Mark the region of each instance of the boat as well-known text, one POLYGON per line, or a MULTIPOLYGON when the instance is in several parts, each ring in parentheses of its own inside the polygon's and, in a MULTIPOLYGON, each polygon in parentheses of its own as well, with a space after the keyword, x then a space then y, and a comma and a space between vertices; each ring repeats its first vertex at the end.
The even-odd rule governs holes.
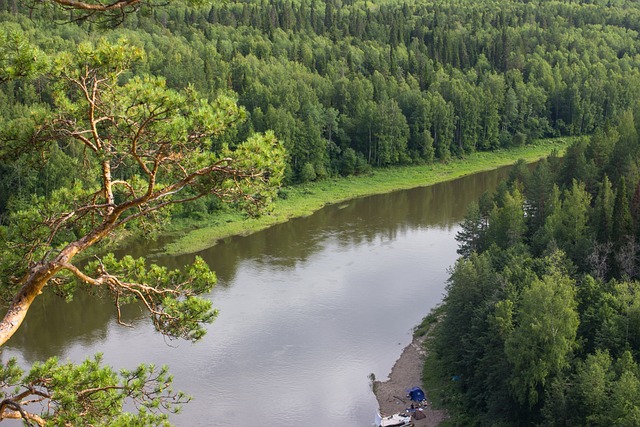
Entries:
POLYGON ((375 423, 375 427, 392 427, 413 426, 410 415, 403 413, 399 413, 388 416, 382 417, 379 411, 376 416, 375 423))

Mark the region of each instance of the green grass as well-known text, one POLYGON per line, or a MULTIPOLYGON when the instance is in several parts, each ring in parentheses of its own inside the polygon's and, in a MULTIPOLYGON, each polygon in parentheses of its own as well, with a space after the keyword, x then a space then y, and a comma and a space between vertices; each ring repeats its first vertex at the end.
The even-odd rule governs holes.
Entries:
POLYGON ((243 214, 235 212, 223 212, 194 221, 184 220, 175 222, 170 233, 178 238, 167 245, 164 250, 168 255, 174 255, 197 252, 215 245, 217 241, 233 235, 247 235, 293 218, 307 216, 327 205, 369 195, 386 193, 399 190, 431 185, 482 171, 491 170, 501 166, 509 165, 520 159, 532 162, 547 156, 553 149, 557 149, 561 154, 571 141, 570 138, 544 140, 519 148, 489 152, 474 153, 463 159, 454 159, 446 163, 377 169, 371 175, 324 180, 314 183, 283 188, 281 192, 287 198, 280 198, 272 206, 270 212, 257 218, 248 218, 243 214))

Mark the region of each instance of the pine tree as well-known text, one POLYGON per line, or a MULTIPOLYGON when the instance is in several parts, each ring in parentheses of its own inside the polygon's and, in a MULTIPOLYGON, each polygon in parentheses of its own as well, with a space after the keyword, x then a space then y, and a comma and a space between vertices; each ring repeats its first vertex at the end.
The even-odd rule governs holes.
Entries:
POLYGON ((459 247, 457 253, 463 257, 468 258, 475 252, 481 252, 484 246, 486 226, 478 203, 472 202, 468 209, 463 222, 461 225, 461 230, 456 233, 456 239, 459 243, 459 247))
POLYGON ((625 180, 621 179, 616 192, 616 196, 613 211, 612 238, 615 248, 620 248, 628 237, 632 235, 633 231, 633 224, 629 206, 625 180))
POLYGON ((596 232, 597 240, 602 243, 611 242, 613 223, 614 201, 617 199, 613 191, 611 183, 607 175, 605 175, 601 184, 596 200, 594 217, 594 227, 596 232))

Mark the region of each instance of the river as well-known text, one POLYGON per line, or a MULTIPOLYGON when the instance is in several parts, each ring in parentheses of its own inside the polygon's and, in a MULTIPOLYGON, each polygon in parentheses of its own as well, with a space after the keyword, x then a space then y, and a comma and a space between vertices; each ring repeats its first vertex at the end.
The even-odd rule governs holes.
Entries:
MULTIPOLYGON (((18 333, 3 347, 2 360, 15 356, 25 365, 57 354, 62 360, 81 361, 97 352, 103 352, 105 362, 119 368, 132 368, 142 361, 168 366, 175 377, 175 388, 186 392, 195 398, 170 420, 179 426, 253 427, 258 426, 371 426, 377 403, 370 387, 369 374, 384 380, 404 347, 410 342, 412 328, 442 300, 448 275, 447 270, 455 261, 457 244, 454 238, 469 203, 486 191, 492 191, 508 173, 508 167, 496 171, 480 173, 433 186, 368 197, 328 206, 308 217, 295 219, 246 237, 231 237, 198 254, 217 272, 219 283, 209 296, 221 312, 199 344, 167 340, 155 332, 140 309, 132 306, 123 314, 135 328, 117 326, 113 306, 82 294, 70 304, 54 298, 39 298, 18 333)), ((155 259, 163 265, 175 267, 191 261, 194 255, 155 259)))

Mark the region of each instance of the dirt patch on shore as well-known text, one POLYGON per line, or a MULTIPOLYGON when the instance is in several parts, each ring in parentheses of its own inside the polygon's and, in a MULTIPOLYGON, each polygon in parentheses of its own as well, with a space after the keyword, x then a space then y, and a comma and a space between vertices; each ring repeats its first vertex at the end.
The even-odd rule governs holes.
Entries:
MULTIPOLYGON (((405 348, 393 367, 388 380, 383 382, 374 381, 373 388, 382 415, 386 416, 401 412, 411 406, 411 402, 407 395, 406 390, 414 386, 422 386, 421 377, 424 357, 426 353, 423 347, 425 337, 414 337, 413 341, 405 348)), ((427 418, 413 421, 416 427, 436 427, 446 418, 446 412, 441 410, 435 410, 428 404, 423 411, 427 418)), ((428 391, 424 389, 428 401, 429 396, 428 391)))

